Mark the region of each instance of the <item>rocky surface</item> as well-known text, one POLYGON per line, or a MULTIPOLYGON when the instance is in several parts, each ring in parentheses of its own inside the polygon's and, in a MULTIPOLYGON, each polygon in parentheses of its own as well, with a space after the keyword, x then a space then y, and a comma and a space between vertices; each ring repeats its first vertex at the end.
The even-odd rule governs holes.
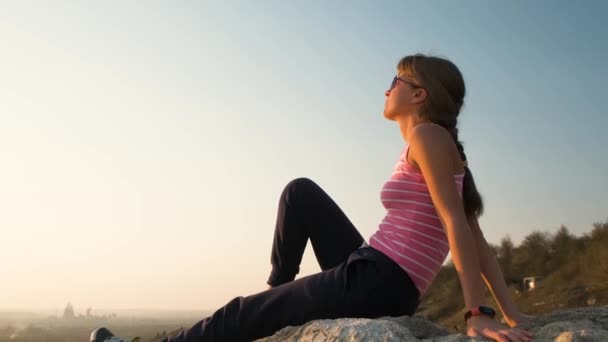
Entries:
MULTIPOLYGON (((471 338, 461 334, 453 334, 441 327, 420 317, 404 317, 386 317, 375 319, 351 319, 317 320, 298 327, 289 326, 279 331, 273 336, 257 340, 256 342, 298 341, 305 342, 328 341, 397 341, 450 342, 473 341, 487 341, 482 338, 471 338)), ((533 332, 535 336, 533 341, 569 342, 608 341, 608 306, 606 307, 589 307, 555 311, 551 313, 537 316, 533 321, 521 324, 520 328, 533 332)))

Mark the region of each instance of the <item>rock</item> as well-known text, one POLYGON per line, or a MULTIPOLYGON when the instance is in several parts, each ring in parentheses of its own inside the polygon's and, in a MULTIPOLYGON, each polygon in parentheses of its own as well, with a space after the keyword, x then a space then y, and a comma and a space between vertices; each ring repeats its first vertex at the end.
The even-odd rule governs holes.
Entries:
MULTIPOLYGON (((379 341, 446 342, 489 341, 482 338, 472 338, 462 334, 453 334, 441 327, 420 317, 385 317, 374 319, 345 318, 341 319, 311 321, 299 327, 287 326, 272 336, 260 339, 255 342, 301 341, 305 342, 328 341, 379 341)), ((547 314, 538 316, 531 322, 522 323, 519 327, 534 333, 534 341, 543 342, 583 342, 608 341, 608 307, 586 307, 572 309, 560 310, 547 314)))
POLYGON ((407 328, 393 321, 387 320, 353 319, 344 318, 346 319, 326 320, 318 320, 310 322, 300 327, 288 328, 283 329, 270 338, 257 341, 297 341, 306 342, 335 340, 336 341, 374 341, 372 340, 391 342, 417 340, 407 328))

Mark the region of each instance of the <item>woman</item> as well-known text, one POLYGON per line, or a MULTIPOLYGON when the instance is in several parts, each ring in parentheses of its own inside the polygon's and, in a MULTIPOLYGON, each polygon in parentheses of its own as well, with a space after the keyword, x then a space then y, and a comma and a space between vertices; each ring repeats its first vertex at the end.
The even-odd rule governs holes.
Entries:
POLYGON ((374 318, 384 316, 413 315, 423 295, 437 274, 449 251, 459 276, 467 310, 467 335, 481 336, 500 341, 531 341, 531 333, 513 327, 530 317, 519 312, 510 298, 499 267, 484 238, 477 220, 483 209, 481 197, 477 190, 462 146, 458 139, 457 119, 465 97, 465 87, 462 75, 453 63, 445 59, 419 54, 405 57, 398 63, 397 73, 387 91, 384 112, 385 118, 397 122, 406 144, 392 175, 382 188, 381 200, 388 213, 367 243, 332 199, 314 181, 299 177, 288 184, 281 195, 271 258, 273 268, 268 281, 270 288, 263 292, 245 297, 237 297, 209 317, 164 341, 247 341, 271 335, 287 325, 296 326, 312 320, 348 317, 374 318), (323 271, 294 281, 308 238, 323 271), (511 329, 493 320, 493 310, 485 305, 482 284, 483 277, 511 329))

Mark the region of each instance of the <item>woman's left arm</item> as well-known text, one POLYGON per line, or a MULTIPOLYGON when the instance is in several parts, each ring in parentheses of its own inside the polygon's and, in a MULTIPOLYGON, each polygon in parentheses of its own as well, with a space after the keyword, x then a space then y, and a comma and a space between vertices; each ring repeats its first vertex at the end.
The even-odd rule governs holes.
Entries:
POLYGON ((469 219, 470 228, 471 226, 479 255, 481 271, 483 278, 496 301, 508 325, 513 327, 524 321, 529 320, 534 318, 534 316, 527 315, 520 312, 511 298, 503 275, 495 256, 489 247, 487 242, 479 225, 477 218, 469 219))

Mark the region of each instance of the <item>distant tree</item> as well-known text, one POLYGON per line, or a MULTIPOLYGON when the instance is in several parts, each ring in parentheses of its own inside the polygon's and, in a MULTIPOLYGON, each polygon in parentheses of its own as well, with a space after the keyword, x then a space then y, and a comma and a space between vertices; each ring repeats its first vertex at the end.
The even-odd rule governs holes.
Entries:
POLYGON ((578 245, 575 237, 571 234, 566 226, 562 225, 553 237, 550 246, 550 251, 551 257, 550 264, 550 268, 554 270, 559 268, 568 263, 578 252, 578 245))
POLYGON ((89 306, 86 310, 86 317, 88 318, 92 317, 91 311, 92 313, 92 308, 90 307, 89 306))
POLYGON ((584 252, 579 259, 579 267, 590 289, 601 289, 606 286, 603 284, 608 284, 608 260, 608 229, 608 219, 605 223, 593 223, 594 229, 586 237, 584 252))
POLYGON ((66 319, 71 319, 75 318, 74 308, 73 308, 72 304, 68 302, 65 309, 64 308, 63 318, 66 319))
POLYGON ((592 240, 600 240, 605 242, 608 241, 608 218, 607 221, 602 223, 601 222, 597 222, 593 224, 593 229, 591 232, 590 236, 592 240))
POLYGON ((516 274, 513 269, 513 257, 515 248, 513 243, 509 235, 501 239, 498 249, 497 259, 503 273, 504 278, 506 279, 508 283, 517 282, 519 281, 519 277, 516 274))
POLYGON ((534 231, 522 241, 520 246, 515 249, 513 260, 514 269, 519 278, 530 276, 544 276, 551 272, 550 266, 548 263, 551 257, 550 250, 550 238, 547 232, 534 231))

